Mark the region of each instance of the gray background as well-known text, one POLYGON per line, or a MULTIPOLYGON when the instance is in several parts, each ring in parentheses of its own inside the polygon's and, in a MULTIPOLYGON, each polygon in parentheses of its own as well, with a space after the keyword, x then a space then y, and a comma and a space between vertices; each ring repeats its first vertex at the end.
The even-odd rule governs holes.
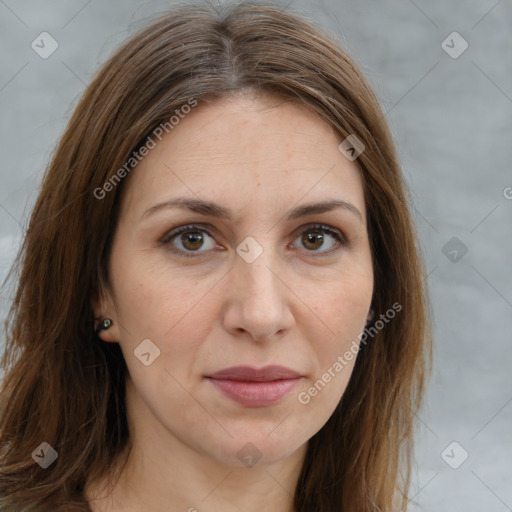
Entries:
MULTIPOLYGON (((402 0, 373 1, 317 0, 309 2, 294 1, 292 7, 307 14, 331 30, 362 69, 381 100, 396 141, 404 172, 414 194, 414 212, 428 272, 435 331, 435 369, 430 384, 427 402, 418 420, 417 465, 414 476, 411 511, 512 511, 511 461, 512 457, 512 384, 511 373, 512 347, 512 235, 512 153, 512 4, 510 0, 473 2, 402 0), (470 45, 458 58, 452 58, 441 45, 454 30, 470 45), (453 440, 459 444, 449 447, 444 458, 440 455, 453 440), (462 461, 466 451, 470 456, 456 469, 452 469, 462 461), (460 259, 464 246, 468 252, 460 259)), ((0 215, 0 278, 5 278, 37 194, 42 173, 72 111, 91 76, 114 48, 156 13, 162 11, 171 2, 101 1, 26 1, 0 0, 0 31, 2 39, 0 91, 1 118, 0 215), (30 46, 42 31, 48 31, 60 46, 48 59, 42 59, 30 46)), ((10 293, 4 289, 0 303, 0 316, 4 318, 10 293)), ((452 52, 461 48, 460 42, 448 40, 452 52)))

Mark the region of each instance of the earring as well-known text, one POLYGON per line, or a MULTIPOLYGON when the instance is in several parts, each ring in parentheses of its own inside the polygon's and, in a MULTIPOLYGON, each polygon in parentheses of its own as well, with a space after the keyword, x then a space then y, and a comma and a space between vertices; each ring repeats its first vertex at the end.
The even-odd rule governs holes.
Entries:
POLYGON ((369 313, 367 317, 366 326, 368 326, 370 324, 374 317, 374 312, 373 308, 371 308, 369 313))
POLYGON ((108 318, 106 318, 101 322, 100 322, 95 331, 96 335, 99 335, 100 332, 109 328, 112 324, 112 320, 108 318))

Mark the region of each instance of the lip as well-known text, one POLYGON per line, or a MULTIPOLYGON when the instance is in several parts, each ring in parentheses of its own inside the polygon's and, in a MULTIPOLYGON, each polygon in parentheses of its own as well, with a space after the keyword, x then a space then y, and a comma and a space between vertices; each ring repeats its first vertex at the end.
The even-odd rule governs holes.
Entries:
POLYGON ((299 373, 283 366, 269 366, 258 369, 247 366, 239 366, 224 369, 206 377, 218 391, 239 404, 250 407, 260 407, 272 405, 278 402, 291 392, 303 376, 299 373))
POLYGON ((258 369, 248 366, 240 366, 227 368, 214 373, 206 377, 221 380, 243 381, 250 382, 268 382, 286 379, 293 379, 302 377, 301 374, 283 366, 272 365, 258 369))

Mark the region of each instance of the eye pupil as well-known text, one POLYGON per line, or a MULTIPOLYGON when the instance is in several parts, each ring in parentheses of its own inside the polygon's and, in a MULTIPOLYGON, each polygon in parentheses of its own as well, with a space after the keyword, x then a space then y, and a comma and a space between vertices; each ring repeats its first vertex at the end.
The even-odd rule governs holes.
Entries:
POLYGON ((198 231, 190 231, 181 235, 183 236, 181 238, 184 247, 190 250, 197 249, 201 247, 203 240, 202 234, 198 231))
POLYGON ((322 246, 323 240, 323 235, 322 233, 314 232, 309 232, 303 237, 303 241, 305 246, 311 249, 317 249, 322 246), (309 247, 308 244, 309 244, 312 243, 314 247, 309 247), (315 244, 315 242, 320 242, 319 244, 315 244), (311 234, 314 233, 316 234, 311 234))

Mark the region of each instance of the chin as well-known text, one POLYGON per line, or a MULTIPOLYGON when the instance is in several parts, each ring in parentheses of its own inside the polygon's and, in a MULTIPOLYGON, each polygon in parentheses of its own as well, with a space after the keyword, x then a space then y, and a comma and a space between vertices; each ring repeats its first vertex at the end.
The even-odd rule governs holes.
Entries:
POLYGON ((212 457, 229 466, 240 467, 252 467, 256 466, 269 465, 280 462, 294 454, 299 449, 305 445, 307 438, 295 439, 274 433, 269 436, 267 432, 260 429, 252 429, 248 428, 245 433, 236 435, 232 432, 233 438, 225 439, 223 443, 215 442, 219 450, 212 457))

